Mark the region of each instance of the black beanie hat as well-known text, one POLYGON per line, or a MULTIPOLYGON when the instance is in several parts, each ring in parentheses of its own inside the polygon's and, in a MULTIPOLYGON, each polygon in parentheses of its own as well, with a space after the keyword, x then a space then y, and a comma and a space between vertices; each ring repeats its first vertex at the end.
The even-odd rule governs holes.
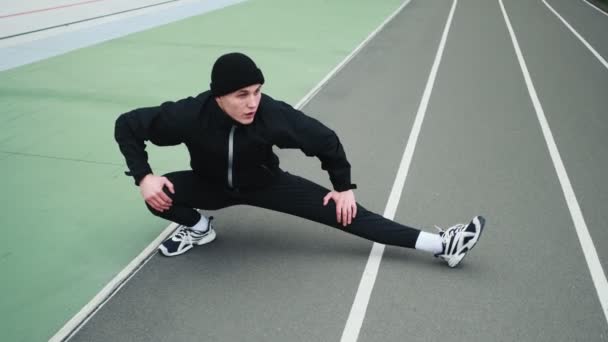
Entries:
POLYGON ((257 67, 252 59, 241 53, 235 52, 223 55, 218 58, 213 66, 211 74, 211 81, 210 88, 213 96, 222 96, 230 93, 242 88, 255 84, 264 84, 264 78, 261 70, 257 67))

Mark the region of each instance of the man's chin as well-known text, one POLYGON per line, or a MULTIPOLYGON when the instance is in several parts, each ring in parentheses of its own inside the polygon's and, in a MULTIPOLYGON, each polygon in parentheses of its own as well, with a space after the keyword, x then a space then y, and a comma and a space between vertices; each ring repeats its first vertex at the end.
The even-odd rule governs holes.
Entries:
POLYGON ((256 115, 250 115, 252 116, 247 116, 243 118, 240 121, 241 124, 246 125, 253 123, 255 116, 256 115))

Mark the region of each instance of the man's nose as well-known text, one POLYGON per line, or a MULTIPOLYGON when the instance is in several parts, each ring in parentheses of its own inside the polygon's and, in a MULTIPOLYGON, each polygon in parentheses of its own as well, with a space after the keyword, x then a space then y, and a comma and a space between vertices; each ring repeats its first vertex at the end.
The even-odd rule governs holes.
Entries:
POLYGON ((256 101, 255 96, 251 96, 248 98, 247 105, 250 108, 255 108, 257 104, 256 101))

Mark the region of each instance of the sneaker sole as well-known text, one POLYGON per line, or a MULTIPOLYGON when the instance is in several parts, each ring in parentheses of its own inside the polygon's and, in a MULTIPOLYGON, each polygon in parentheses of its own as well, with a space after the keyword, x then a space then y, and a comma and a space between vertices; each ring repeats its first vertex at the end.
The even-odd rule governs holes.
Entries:
POLYGON ((164 256, 170 257, 180 255, 185 253, 194 247, 194 245, 198 245, 198 246, 206 244, 211 242, 215 240, 216 236, 216 231, 212 228, 211 227, 209 233, 204 236, 201 240, 177 252, 170 253, 162 244, 159 247, 159 249, 164 256))
POLYGON ((476 245, 480 238, 485 226, 485 218, 481 216, 475 216, 472 221, 478 220, 479 224, 479 232, 473 242, 473 245, 465 251, 464 251, 457 257, 452 259, 448 262, 448 266, 452 268, 456 267, 464 258, 476 245), (455 260, 454 264, 450 261, 455 260))

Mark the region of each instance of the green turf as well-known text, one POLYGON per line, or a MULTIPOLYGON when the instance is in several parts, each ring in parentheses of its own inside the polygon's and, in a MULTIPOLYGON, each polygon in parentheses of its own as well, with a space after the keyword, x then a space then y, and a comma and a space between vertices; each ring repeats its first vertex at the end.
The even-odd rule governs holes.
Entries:
MULTIPOLYGON (((3 230, 3 242, 0 246, 0 271, 2 275, 0 305, 2 341, 41 341, 49 338, 161 232, 169 224, 148 214, 131 180, 123 175, 124 163, 113 139, 113 121, 121 113, 138 106, 156 105, 167 99, 175 99, 203 91, 208 87, 210 65, 220 53, 238 50, 250 54, 264 71, 267 81, 265 92, 295 104, 379 24, 400 5, 401 1, 345 0, 312 0, 308 1, 261 0, 247 2, 217 11, 75 51, 43 61, 0 73, 0 176, 3 180, 1 226, 3 230)), ((160 149, 150 147, 152 167, 159 172, 187 168, 187 156, 183 147, 160 149)))

